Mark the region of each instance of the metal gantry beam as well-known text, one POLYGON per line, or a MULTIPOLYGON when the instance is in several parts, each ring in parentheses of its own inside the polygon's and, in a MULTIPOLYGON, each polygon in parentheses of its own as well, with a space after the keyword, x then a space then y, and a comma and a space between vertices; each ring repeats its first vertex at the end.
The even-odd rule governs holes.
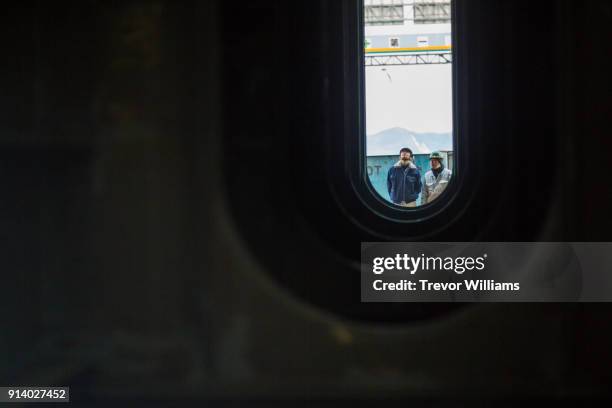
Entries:
POLYGON ((404 11, 404 0, 365 0, 364 12, 366 25, 403 25, 405 20, 404 11))
POLYGON ((450 0, 414 0, 413 11, 415 24, 447 24, 451 22, 451 4, 450 0))
POLYGON ((442 53, 415 54, 405 55, 365 55, 365 66, 368 67, 389 66, 412 65, 429 65, 452 64, 452 53, 448 52, 442 53))
POLYGON ((451 24, 451 0, 365 0, 364 7, 365 22, 366 26, 393 25, 402 25, 407 22, 411 22, 415 24, 451 24))

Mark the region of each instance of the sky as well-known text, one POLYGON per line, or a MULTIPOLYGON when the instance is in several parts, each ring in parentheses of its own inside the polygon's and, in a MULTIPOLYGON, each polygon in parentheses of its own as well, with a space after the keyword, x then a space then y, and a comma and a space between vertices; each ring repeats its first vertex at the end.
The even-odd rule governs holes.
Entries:
POLYGON ((421 133, 429 132, 444 133, 452 131, 452 64, 428 65, 373 67, 366 67, 366 116, 367 134, 371 135, 390 128, 399 127, 421 133))

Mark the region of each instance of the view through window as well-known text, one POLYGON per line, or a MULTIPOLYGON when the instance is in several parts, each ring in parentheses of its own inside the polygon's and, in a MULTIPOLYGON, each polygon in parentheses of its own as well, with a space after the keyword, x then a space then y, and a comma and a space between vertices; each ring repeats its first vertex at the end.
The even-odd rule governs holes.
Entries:
POLYGON ((453 161, 452 74, 451 0, 364 0, 366 101, 367 167, 369 179, 379 195, 397 206, 411 208, 433 203, 443 192, 453 177, 453 161))

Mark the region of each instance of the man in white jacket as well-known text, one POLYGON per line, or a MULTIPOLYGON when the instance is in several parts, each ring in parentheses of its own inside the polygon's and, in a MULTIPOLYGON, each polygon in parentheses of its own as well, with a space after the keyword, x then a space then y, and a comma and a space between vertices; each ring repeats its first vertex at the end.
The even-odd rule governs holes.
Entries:
POLYGON ((443 156, 438 152, 433 152, 430 156, 431 170, 426 173, 422 196, 422 206, 431 203, 441 195, 447 187, 452 176, 452 172, 448 169, 444 167, 443 160, 443 156))

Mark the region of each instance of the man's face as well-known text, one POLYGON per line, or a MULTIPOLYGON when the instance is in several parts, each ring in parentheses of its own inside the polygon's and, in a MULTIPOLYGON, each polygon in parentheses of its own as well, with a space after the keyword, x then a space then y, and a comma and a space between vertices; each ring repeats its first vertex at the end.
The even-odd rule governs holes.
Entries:
POLYGON ((400 157, 401 161, 406 162, 411 160, 411 154, 408 152, 401 152, 400 157))
POLYGON ((436 170, 440 168, 441 166, 441 164, 439 160, 437 159, 432 159, 430 160, 432 169, 436 170))

